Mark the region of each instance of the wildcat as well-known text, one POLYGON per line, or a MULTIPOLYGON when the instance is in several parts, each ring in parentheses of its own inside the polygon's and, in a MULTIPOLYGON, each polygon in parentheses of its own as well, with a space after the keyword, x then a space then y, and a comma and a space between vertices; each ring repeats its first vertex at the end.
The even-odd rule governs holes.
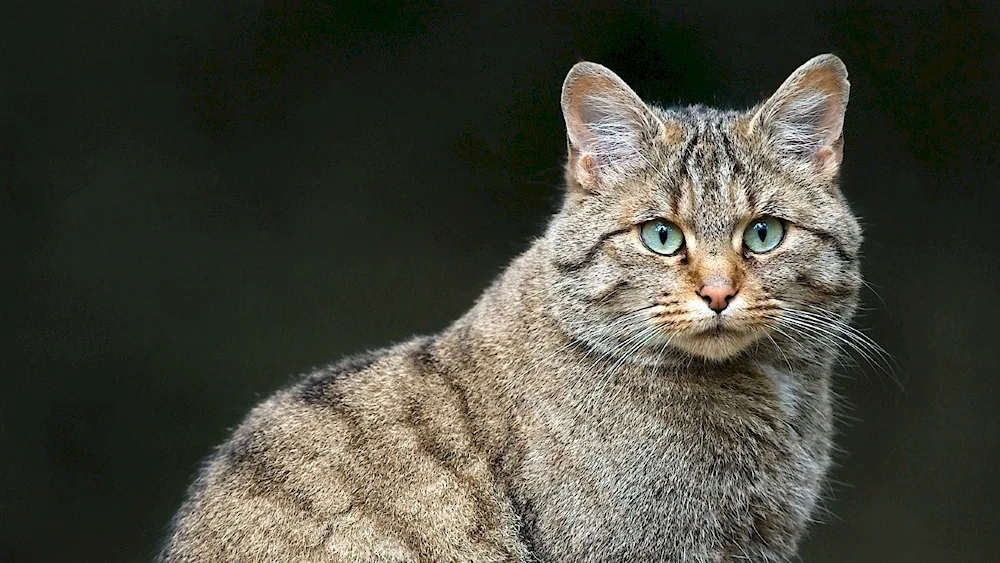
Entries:
POLYGON ((206 463, 175 519, 159 561, 583 562, 587 561, 760 562, 789 561, 815 508, 830 461, 833 416, 830 383, 839 335, 855 311, 858 296, 860 228, 838 188, 843 123, 849 91, 846 68, 837 56, 821 54, 795 71, 768 100, 746 112, 694 107, 664 109, 644 103, 616 74, 587 61, 573 66, 565 81, 561 100, 568 136, 565 196, 544 234, 519 256, 468 312, 444 332, 320 368, 257 407, 206 463))

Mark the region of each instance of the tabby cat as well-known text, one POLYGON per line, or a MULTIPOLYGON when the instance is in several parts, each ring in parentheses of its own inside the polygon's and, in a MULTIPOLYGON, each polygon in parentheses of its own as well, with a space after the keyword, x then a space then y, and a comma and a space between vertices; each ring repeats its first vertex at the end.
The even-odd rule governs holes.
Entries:
POLYGON ((837 185, 849 88, 845 65, 834 55, 821 55, 796 70, 767 101, 745 112, 697 106, 665 109, 644 103, 617 75, 601 65, 583 61, 569 70, 561 96, 569 147, 564 201, 543 234, 487 290, 470 311, 444 332, 320 368, 258 406, 207 462, 177 515, 159 560, 165 562, 222 561, 508 562, 667 561, 671 562, 790 561, 814 511, 829 467, 833 419, 831 373, 839 352, 836 337, 854 314, 860 285, 859 261, 860 229, 837 185))

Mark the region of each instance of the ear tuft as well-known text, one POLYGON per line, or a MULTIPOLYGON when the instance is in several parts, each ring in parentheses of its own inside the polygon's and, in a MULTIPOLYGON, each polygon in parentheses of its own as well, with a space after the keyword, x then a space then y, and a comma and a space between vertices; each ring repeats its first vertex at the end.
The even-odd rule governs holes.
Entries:
POLYGON ((750 120, 749 131, 759 132, 774 150, 796 163, 808 165, 814 173, 831 177, 836 174, 843 157, 843 125, 850 89, 846 65, 832 53, 815 57, 797 69, 767 101, 762 104, 750 120))
POLYGON ((642 164, 654 138, 658 135, 664 135, 664 126, 632 89, 612 71, 597 63, 581 62, 574 65, 564 81, 561 104, 566 125, 570 151, 569 174, 584 190, 594 191, 601 185, 615 182, 631 168, 642 164))

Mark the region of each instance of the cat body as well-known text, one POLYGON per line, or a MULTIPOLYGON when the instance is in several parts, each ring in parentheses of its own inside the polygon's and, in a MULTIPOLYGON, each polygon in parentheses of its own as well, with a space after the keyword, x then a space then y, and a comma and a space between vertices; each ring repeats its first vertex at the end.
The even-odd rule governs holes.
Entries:
POLYGON ((161 556, 161 561, 669 561, 674 562, 789 561, 814 510, 829 463, 833 417, 830 376, 839 349, 830 332, 850 319, 857 302, 860 230, 836 186, 847 92, 846 71, 838 58, 825 54, 800 67, 770 100, 746 113, 697 108, 665 110, 644 104, 617 76, 599 65, 580 63, 568 75, 562 100, 570 147, 565 201, 546 232, 490 287, 471 310, 443 333, 353 358, 313 373, 259 405, 208 462, 191 489, 161 556))

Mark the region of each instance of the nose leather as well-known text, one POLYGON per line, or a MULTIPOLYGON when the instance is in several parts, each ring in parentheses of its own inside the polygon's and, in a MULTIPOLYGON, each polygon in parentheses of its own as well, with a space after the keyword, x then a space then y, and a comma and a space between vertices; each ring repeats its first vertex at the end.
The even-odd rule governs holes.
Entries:
POLYGON ((728 280, 714 280, 703 285, 697 292, 711 309, 717 313, 721 313, 729 304, 737 292, 732 283, 728 280))

